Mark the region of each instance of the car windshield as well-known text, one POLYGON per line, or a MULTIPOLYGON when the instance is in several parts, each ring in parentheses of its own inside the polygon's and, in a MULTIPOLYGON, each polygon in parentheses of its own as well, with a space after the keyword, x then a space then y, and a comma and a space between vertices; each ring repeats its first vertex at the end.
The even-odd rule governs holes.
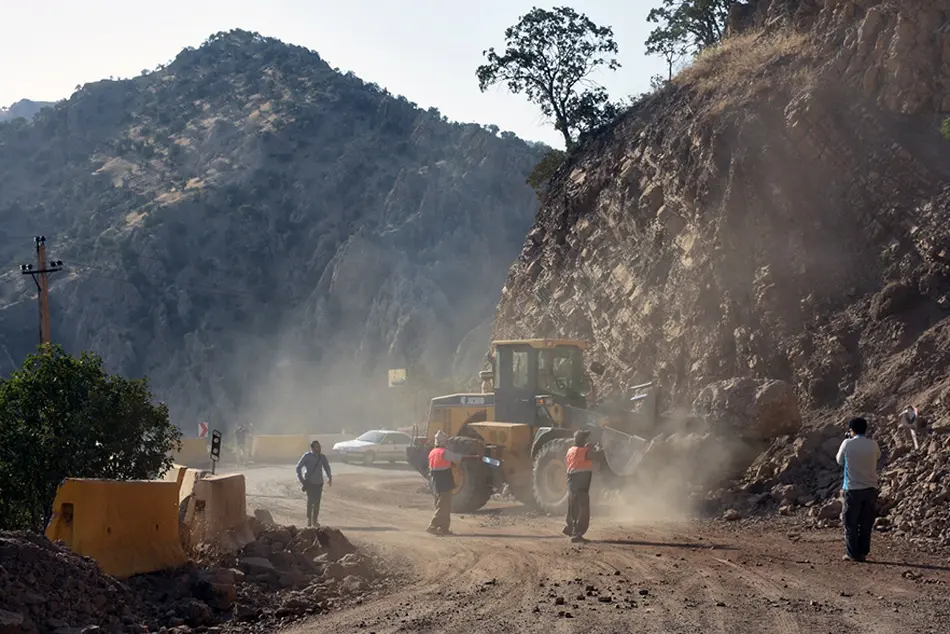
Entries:
POLYGON ((368 431, 363 434, 356 439, 362 441, 374 443, 380 443, 383 438, 384 434, 378 431, 368 431))

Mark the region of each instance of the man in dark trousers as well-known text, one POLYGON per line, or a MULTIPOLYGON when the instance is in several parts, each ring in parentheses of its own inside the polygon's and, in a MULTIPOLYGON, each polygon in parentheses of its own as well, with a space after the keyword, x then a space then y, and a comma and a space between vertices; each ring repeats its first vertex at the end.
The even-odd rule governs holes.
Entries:
POLYGON ((434 497, 435 511, 427 532, 438 535, 451 535, 450 524, 453 491, 455 486, 452 470, 452 463, 460 463, 464 456, 449 450, 445 447, 449 437, 440 429, 434 436, 434 447, 429 454, 429 468, 431 483, 431 489, 434 497))
POLYGON ((567 467, 568 493, 568 508, 565 527, 561 532, 571 538, 571 542, 578 543, 583 543, 587 541, 584 536, 588 529, 590 517, 590 490, 595 459, 599 457, 601 452, 594 446, 588 443, 589 437, 589 432, 585 430, 577 430, 574 435, 574 446, 568 450, 566 459, 567 467))
POLYGON ((328 459, 321 452, 321 444, 315 440, 311 444, 311 450, 300 458, 296 467, 297 476, 302 486, 302 490, 307 493, 307 508, 308 526, 318 526, 318 518, 323 488, 323 472, 327 473, 327 486, 332 486, 332 475, 328 459))
POLYGON ((876 515, 878 469, 881 453, 878 443, 866 436, 868 424, 865 418, 853 418, 849 423, 849 437, 843 441, 837 454, 837 463, 843 466, 844 476, 842 489, 843 499, 843 519, 845 530, 847 553, 842 559, 853 561, 864 562, 869 553, 873 526, 876 515))

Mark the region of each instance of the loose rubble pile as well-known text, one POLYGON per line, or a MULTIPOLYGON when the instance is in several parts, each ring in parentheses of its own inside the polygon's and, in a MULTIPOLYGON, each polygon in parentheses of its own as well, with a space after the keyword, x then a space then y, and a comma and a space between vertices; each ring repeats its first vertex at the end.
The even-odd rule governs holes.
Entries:
MULTIPOLYGON (((814 527, 840 526, 842 506, 840 495, 842 480, 841 468, 834 459, 844 436, 843 426, 829 425, 778 441, 756 459, 738 486, 730 490, 721 489, 708 495, 709 504, 727 519, 736 520, 752 515, 776 513, 783 516, 804 516, 814 527)), ((883 423, 883 428, 871 433, 882 448, 885 463, 880 475, 879 517, 876 523, 877 530, 903 537, 922 545, 948 547, 950 543, 950 436, 947 429, 938 427, 921 439, 920 448, 915 449, 908 431, 883 423)))
POLYGON ((374 564, 369 556, 361 554, 338 529, 322 528, 299 529, 255 521, 251 524, 257 539, 234 556, 205 553, 181 569, 133 577, 123 582, 104 574, 94 562, 38 535, 26 533, 0 533, 0 634, 167 632, 264 632, 325 611, 346 600, 359 600, 372 586, 374 564))
MULTIPOLYGON (((667 407, 687 407, 699 395, 715 396, 716 386, 747 378, 784 380, 799 399, 803 431, 790 431, 755 462, 739 493, 717 492, 732 517, 747 515, 751 508, 797 514, 804 507, 817 523, 834 521, 841 470, 827 454, 843 439, 843 421, 865 412, 882 439, 890 441, 898 411, 911 402, 939 423, 950 420, 950 203, 944 140, 938 128, 950 106, 950 69, 942 30, 950 11, 950 0, 914 4, 895 0, 756 0, 737 5, 728 40, 698 59, 662 90, 639 102, 616 123, 588 136, 553 178, 541 212, 505 282, 492 334, 497 340, 531 336, 584 338, 605 368, 595 381, 598 393, 608 396, 652 379, 661 387, 667 407)), ((891 505, 884 527, 942 541, 950 526, 942 520, 945 440, 938 435, 915 453, 902 438, 892 448, 911 453, 893 460, 884 475, 885 508, 891 505)), ((773 389, 777 404, 788 390, 773 389)))
POLYGON ((91 560, 76 555, 64 547, 51 543, 44 536, 23 532, 2 532, 0 536, 0 632, 7 634, 65 631, 70 626, 101 625, 106 628, 113 626, 119 631, 124 631, 125 617, 129 617, 130 625, 135 623, 135 614, 131 607, 136 605, 136 600, 129 587, 102 573, 97 564, 91 560))
POLYGON ((579 577, 563 582, 553 581, 539 582, 539 594, 544 595, 538 601, 532 612, 536 614, 550 614, 566 619, 572 619, 600 609, 622 610, 631 610, 652 605, 654 597, 648 588, 639 586, 620 572, 600 573, 599 578, 591 581, 579 577))

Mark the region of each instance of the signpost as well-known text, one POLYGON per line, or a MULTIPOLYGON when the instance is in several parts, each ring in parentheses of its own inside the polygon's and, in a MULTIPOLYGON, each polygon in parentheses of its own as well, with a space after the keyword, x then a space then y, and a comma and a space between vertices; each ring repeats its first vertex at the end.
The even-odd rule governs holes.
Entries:
POLYGON ((207 422, 198 422, 198 438, 207 438, 208 434, 209 426, 207 422))
MULTIPOLYGON (((407 372, 405 368, 399 368, 395 369, 390 369, 388 373, 388 384, 389 388, 402 388, 406 386, 407 378, 407 372)), ((400 389, 391 389, 390 394, 390 398, 392 422, 392 429, 398 428, 398 416, 397 411, 400 398, 403 394, 404 390, 400 389)))
POLYGON ((389 381, 388 383, 389 387, 403 386, 406 382, 406 378, 407 374, 406 369, 402 368, 403 369, 389 369, 389 381))

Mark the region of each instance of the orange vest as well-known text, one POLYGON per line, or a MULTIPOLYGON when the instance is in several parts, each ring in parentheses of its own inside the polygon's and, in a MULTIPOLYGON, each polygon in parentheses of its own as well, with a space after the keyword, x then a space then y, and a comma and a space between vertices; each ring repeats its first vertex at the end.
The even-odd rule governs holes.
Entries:
POLYGON ((451 462, 444 458, 445 448, 437 447, 432 450, 429 455, 429 465, 430 471, 435 471, 451 469, 451 462))
POLYGON ((566 460, 567 462, 567 473, 588 472, 593 471, 593 462, 588 457, 588 447, 584 446, 582 447, 574 446, 568 449, 566 460))

